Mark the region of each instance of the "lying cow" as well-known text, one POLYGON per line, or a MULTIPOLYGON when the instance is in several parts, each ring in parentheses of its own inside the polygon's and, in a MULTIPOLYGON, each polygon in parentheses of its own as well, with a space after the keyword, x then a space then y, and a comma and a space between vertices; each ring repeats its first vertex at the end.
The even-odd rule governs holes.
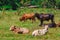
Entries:
POLYGON ((24 21, 28 19, 32 20, 32 22, 35 21, 35 17, 33 13, 29 14, 22 14, 24 15, 20 18, 19 19, 20 21, 24 21))
POLYGON ((47 26, 46 24, 44 29, 39 29, 35 30, 32 32, 32 36, 36 36, 45 35, 48 31, 48 24, 47 26))
POLYGON ((42 14, 35 13, 35 18, 36 16, 38 20, 39 19, 41 22, 42 23, 38 26, 42 26, 43 25, 43 21, 47 21, 51 20, 52 24, 54 21, 54 15, 52 14, 46 14, 40 13, 42 14))
POLYGON ((57 23, 57 26, 60 27, 60 23, 57 23))
POLYGON ((48 25, 48 27, 53 28, 53 27, 57 27, 57 25, 54 21, 53 23, 45 24, 42 25, 44 26, 48 25))
POLYGON ((22 27, 18 28, 15 26, 11 26, 9 30, 10 30, 16 33, 24 34, 29 33, 29 29, 25 28, 20 28, 22 27))

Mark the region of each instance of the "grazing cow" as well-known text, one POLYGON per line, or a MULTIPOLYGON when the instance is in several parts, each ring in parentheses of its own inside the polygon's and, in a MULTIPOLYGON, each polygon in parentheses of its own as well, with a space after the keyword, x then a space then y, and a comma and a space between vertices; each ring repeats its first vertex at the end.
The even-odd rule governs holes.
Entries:
POLYGON ((46 14, 40 13, 42 14, 35 13, 35 18, 36 16, 38 20, 39 19, 41 22, 42 23, 38 26, 42 26, 43 22, 43 21, 47 21, 51 20, 52 24, 54 21, 54 15, 52 14, 46 14))
POLYGON ((35 17, 33 13, 29 14, 25 14, 20 18, 19 19, 20 21, 24 21, 28 19, 32 20, 32 22, 35 21, 35 17))
POLYGON ((32 36, 34 36, 45 35, 48 31, 48 25, 46 25, 44 29, 41 29, 35 30, 32 32, 32 36))
POLYGON ((29 33, 29 29, 25 28, 20 28, 22 27, 18 28, 17 27, 13 25, 14 26, 11 26, 9 30, 10 30, 16 33, 24 34, 29 33))

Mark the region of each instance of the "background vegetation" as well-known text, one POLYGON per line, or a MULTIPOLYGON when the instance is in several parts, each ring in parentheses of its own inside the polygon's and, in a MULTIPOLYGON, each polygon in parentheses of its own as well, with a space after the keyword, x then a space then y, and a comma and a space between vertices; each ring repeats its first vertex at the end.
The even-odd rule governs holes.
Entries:
POLYGON ((13 9, 14 10, 22 6, 26 6, 25 7, 28 5, 33 5, 37 6, 41 8, 43 7, 50 8, 56 8, 60 9, 60 0, 0 0, 0 9, 4 8, 7 9, 13 9))

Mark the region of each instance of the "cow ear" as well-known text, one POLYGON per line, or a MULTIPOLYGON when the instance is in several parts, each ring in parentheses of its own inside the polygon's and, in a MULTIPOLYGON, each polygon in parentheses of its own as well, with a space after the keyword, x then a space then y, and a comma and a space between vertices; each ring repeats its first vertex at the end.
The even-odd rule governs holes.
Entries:
POLYGON ((16 26, 13 27, 16 28, 16 26))

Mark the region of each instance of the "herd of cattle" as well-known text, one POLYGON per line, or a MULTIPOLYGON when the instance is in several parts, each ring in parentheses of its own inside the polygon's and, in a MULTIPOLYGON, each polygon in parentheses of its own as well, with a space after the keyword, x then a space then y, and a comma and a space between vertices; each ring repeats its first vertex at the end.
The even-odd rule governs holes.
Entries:
MULTIPOLYGON (((26 21, 28 19, 32 20, 32 22, 36 21, 36 17, 40 22, 40 25, 38 26, 44 26, 44 29, 38 29, 33 31, 32 34, 33 36, 42 35, 46 34, 48 32, 48 28, 51 27, 60 27, 60 23, 58 23, 56 24, 54 20, 54 15, 50 13, 46 14, 42 13, 38 14, 40 13, 32 13, 28 14, 23 14, 22 17, 19 18, 20 21, 26 21), (47 24, 43 24, 43 21, 48 21, 51 20, 51 23, 47 24)), ((10 27, 10 30, 16 33, 25 34, 30 32, 30 30, 26 28, 20 28, 22 27, 19 28, 13 25, 10 27)))

